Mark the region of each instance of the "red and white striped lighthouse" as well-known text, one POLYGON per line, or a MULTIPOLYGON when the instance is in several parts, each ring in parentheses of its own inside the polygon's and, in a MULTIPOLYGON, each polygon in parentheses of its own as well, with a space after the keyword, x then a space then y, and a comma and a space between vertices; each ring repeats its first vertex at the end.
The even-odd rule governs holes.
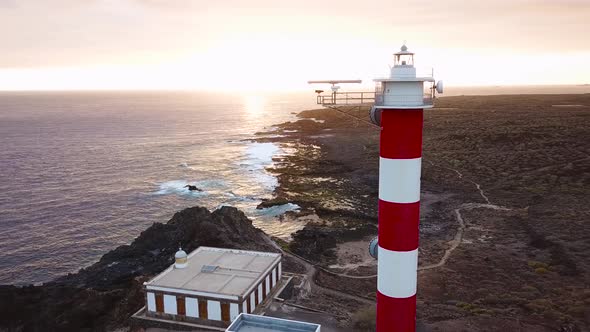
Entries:
POLYGON ((423 109, 432 107, 435 90, 442 93, 442 81, 435 85, 431 74, 426 77, 417 77, 412 54, 404 44, 400 51, 394 54, 394 65, 389 78, 377 79, 375 105, 371 112, 372 119, 381 125, 380 144, 378 234, 377 332, 413 332, 416 327, 416 299, 419 232, 420 187, 422 144, 423 109), (425 93, 425 81, 429 86, 425 93))

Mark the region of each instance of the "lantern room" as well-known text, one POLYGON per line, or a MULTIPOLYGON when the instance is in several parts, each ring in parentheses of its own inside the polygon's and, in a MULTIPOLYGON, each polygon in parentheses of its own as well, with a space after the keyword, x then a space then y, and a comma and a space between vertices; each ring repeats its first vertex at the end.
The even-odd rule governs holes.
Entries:
POLYGON ((395 67, 404 66, 413 66, 414 64, 414 53, 408 51, 408 47, 404 44, 401 48, 400 52, 395 53, 394 56, 394 65, 395 67))
POLYGON ((375 109, 390 108, 415 109, 433 108, 433 102, 435 91, 442 93, 442 81, 438 86, 433 78, 431 73, 422 76, 418 76, 414 63, 414 53, 409 51, 407 46, 404 43, 401 47, 399 52, 394 53, 394 64, 391 68, 390 77, 375 79, 376 84, 375 95, 375 109))

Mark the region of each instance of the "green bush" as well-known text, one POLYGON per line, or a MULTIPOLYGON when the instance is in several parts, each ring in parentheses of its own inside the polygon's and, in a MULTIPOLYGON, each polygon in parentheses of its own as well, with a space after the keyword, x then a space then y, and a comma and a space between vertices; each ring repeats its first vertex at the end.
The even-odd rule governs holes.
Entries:
POLYGON ((534 269, 540 268, 549 269, 549 265, 548 264, 536 261, 529 261, 528 264, 528 266, 534 269))
POLYGON ((352 319, 353 326, 356 331, 375 331, 376 327, 376 307, 367 307, 362 309, 358 311, 353 314, 352 319))

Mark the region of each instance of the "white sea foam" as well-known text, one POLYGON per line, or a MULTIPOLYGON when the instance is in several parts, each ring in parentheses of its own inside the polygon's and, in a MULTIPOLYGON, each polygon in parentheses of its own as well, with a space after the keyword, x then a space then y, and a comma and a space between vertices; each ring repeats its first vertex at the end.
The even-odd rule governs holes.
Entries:
POLYGON ((276 144, 272 143, 252 143, 248 145, 246 150, 246 154, 249 160, 254 165, 258 164, 262 166, 266 166, 271 164, 273 156, 281 150, 276 144))
POLYGON ((183 162, 178 165, 178 166, 184 168, 191 170, 196 170, 195 168, 189 165, 188 164, 187 162, 183 162))
POLYGON ((301 207, 299 205, 291 203, 285 203, 287 204, 277 205, 270 207, 256 210, 256 215, 259 216, 275 217, 283 214, 290 211, 299 211, 301 207))
POLYGON ((256 142, 254 143, 250 143, 247 147, 245 153, 246 160, 243 160, 239 165, 244 168, 248 175, 250 177, 254 179, 264 188, 271 191, 278 185, 278 181, 276 177, 266 172, 265 168, 273 164, 272 158, 282 150, 274 143, 260 143, 256 142))
POLYGON ((159 184, 159 190, 154 193, 157 195, 163 195, 174 194, 191 196, 198 197, 204 196, 208 195, 206 186, 203 185, 205 181, 197 182, 191 182, 184 180, 173 180, 165 182, 159 184), (195 185, 204 191, 189 191, 185 186, 189 184, 195 185))

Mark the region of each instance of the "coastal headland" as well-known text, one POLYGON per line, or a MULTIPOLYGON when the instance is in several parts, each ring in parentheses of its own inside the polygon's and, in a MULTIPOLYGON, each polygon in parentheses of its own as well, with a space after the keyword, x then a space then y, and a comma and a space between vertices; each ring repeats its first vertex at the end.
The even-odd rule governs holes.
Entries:
MULTIPOLYGON (((418 327, 424 331, 586 331, 590 326, 590 294, 588 290, 590 267, 590 228, 590 94, 577 95, 525 95, 463 96, 439 98, 434 109, 425 111, 423 154, 418 302, 418 327)), ((256 141, 277 143, 286 153, 276 157, 272 170, 279 180, 274 199, 262 202, 260 208, 294 202, 302 208, 297 212, 289 212, 277 222, 299 224, 301 229, 289 239, 271 239, 253 226, 246 216, 235 208, 225 207, 212 212, 200 207, 189 208, 177 213, 165 224, 155 223, 130 244, 113 250, 92 266, 40 286, 0 286, 0 330, 29 331, 85 331, 124 330, 129 327, 128 317, 143 305, 142 282, 169 266, 179 245, 189 252, 201 245, 269 251, 283 251, 285 271, 299 275, 302 279, 285 303, 291 310, 280 307, 270 308, 277 315, 297 315, 293 308, 309 308, 328 330, 372 331, 376 285, 376 262, 368 253, 368 242, 377 235, 378 158, 379 129, 368 122, 368 108, 349 107, 336 110, 327 109, 302 111, 298 121, 280 124, 268 132, 256 134, 256 141)))
MULTIPOLYGON (((583 331, 589 328, 590 295, 588 291, 590 244, 588 240, 590 208, 590 94, 578 95, 513 95, 445 97, 437 99, 436 108, 425 111, 423 151, 418 294, 418 323, 424 330, 445 331, 530 331, 583 331)), ((301 212, 287 216, 285 220, 311 220, 305 228, 293 234, 291 242, 284 245, 292 252, 320 266, 315 279, 319 285, 364 298, 375 299, 377 262, 368 255, 368 243, 376 234, 378 190, 378 151, 379 129, 368 122, 368 108, 344 107, 337 110, 325 109, 304 111, 298 115, 300 121, 279 125, 270 140, 294 152, 289 156, 277 158, 275 169, 280 185, 276 192, 275 203, 288 201, 302 206, 301 212)), ((350 327, 371 330, 374 308, 361 307, 355 312, 348 312, 350 327)), ((338 301, 321 308, 345 313, 347 308, 338 309, 338 301)), ((273 205, 273 201, 266 201, 263 206, 273 205)))

